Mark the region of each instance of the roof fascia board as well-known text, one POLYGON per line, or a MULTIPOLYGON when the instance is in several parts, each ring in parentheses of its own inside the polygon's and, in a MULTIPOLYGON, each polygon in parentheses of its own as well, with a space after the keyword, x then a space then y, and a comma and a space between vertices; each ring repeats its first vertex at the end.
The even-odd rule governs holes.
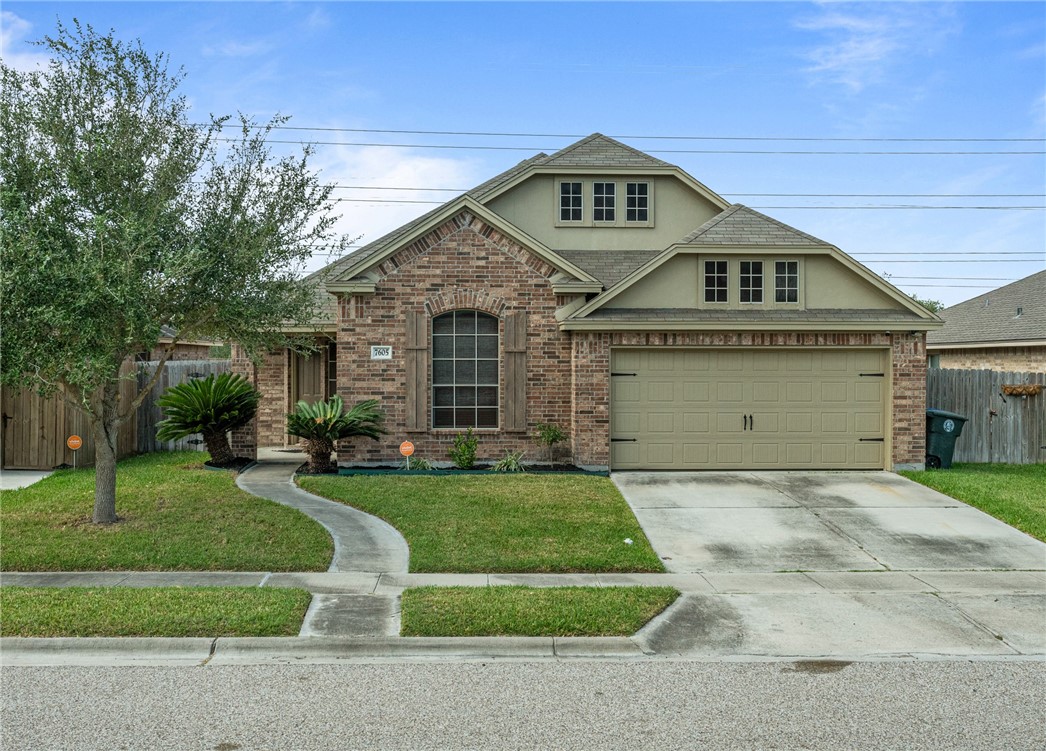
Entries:
POLYGON ((657 321, 604 321, 571 317, 560 322, 559 328, 566 331, 730 331, 871 331, 887 333, 894 331, 925 331, 941 327, 939 323, 925 320, 915 321, 834 321, 828 320, 806 321, 761 321, 757 322, 741 321, 726 322, 719 320, 714 322, 661 320, 657 321))
POLYGON ((955 350, 978 349, 991 349, 1025 347, 1046 347, 1046 339, 1041 339, 1037 340, 1030 340, 992 341, 961 343, 927 343, 927 350, 955 350))
POLYGON ((376 293, 376 282, 370 281, 348 281, 342 282, 330 283, 326 285, 327 292, 334 294, 369 295, 376 293))
POLYGON ((353 278, 372 269, 403 248, 447 221, 462 211, 468 210, 486 223, 494 227, 525 247, 559 270, 572 276, 583 282, 599 284, 598 280, 578 267, 562 258, 542 243, 527 234, 467 195, 463 195, 445 205, 442 210, 383 250, 344 270, 335 281, 327 283, 327 289, 335 289, 343 279, 347 282, 353 278))

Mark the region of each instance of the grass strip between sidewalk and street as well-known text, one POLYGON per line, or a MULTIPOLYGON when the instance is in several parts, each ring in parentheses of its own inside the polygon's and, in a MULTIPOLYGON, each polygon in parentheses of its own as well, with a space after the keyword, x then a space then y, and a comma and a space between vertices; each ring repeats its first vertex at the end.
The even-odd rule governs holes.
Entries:
POLYGON ((633 634, 672 603, 680 594, 672 587, 554 587, 494 586, 490 587, 422 587, 406 589, 401 597, 401 636, 461 637, 486 636, 626 636, 633 634))
POLYGON ((333 556, 333 542, 326 529, 299 511, 246 493, 236 486, 234 472, 203 469, 206 454, 197 452, 152 453, 118 462, 116 508, 121 521, 111 525, 91 524, 95 475, 93 468, 62 470, 24 489, 2 492, 3 544, 0 554, 0 570, 14 571, 325 571, 333 556))
POLYGON ((8 637, 202 637, 263 636, 297 636, 311 599, 308 591, 295 589, 266 589, 242 587, 202 588, 136 588, 114 587, 85 588, 13 587, 0 587, 0 635, 8 637))
POLYGON ((1021 465, 957 463, 950 469, 934 469, 923 471, 902 471, 903 476, 970 505, 1042 541, 1046 541, 1046 464, 1021 465))
POLYGON ((410 572, 470 573, 664 572, 664 568, 624 498, 608 478, 572 475, 499 474, 490 476, 465 475, 441 477, 383 475, 379 476, 298 477, 299 485, 309 492, 350 505, 384 520, 396 528, 410 544, 410 572))

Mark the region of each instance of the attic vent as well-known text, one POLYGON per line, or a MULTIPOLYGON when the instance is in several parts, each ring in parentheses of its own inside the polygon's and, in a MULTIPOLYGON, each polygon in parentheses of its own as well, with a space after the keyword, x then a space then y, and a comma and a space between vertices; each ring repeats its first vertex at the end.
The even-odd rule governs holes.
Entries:
POLYGON ((1014 317, 1019 317, 1021 316, 1023 312, 1023 308, 1021 307, 1017 307, 1016 312, 1016 316, 1014 317))

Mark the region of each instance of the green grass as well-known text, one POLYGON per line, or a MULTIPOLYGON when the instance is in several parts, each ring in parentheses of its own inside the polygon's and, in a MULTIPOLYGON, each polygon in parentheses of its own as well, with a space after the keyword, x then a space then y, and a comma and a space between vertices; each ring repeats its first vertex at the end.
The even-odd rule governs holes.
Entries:
POLYGON ((1025 465, 977 464, 954 464, 953 468, 899 473, 906 477, 971 505, 1040 540, 1046 541, 1046 464, 1025 465))
POLYGON ((517 586, 489 587, 424 587, 405 589, 402 598, 402 636, 624 636, 633 634, 672 603, 680 593, 671 587, 568 587, 540 588, 517 586))
POLYGON ((321 526, 296 510, 250 495, 236 487, 233 473, 205 470, 201 467, 206 455, 194 452, 152 454, 121 461, 117 473, 117 512, 121 519, 118 524, 102 526, 92 524, 94 469, 61 470, 33 485, 0 495, 3 544, 0 553, 0 570, 11 571, 156 570, 325 571, 333 555, 333 541, 321 526))
POLYGON ((299 485, 310 492, 351 505, 387 521, 404 535, 410 547, 411 572, 660 572, 664 570, 626 502, 608 478, 587 476, 546 474, 499 476, 405 477, 385 476, 299 477, 299 485))
POLYGON ((120 637, 143 636, 176 637, 280 636, 297 636, 311 595, 305 590, 244 588, 34 588, 5 586, 0 589, 0 608, 3 614, 0 635, 24 637, 120 637))

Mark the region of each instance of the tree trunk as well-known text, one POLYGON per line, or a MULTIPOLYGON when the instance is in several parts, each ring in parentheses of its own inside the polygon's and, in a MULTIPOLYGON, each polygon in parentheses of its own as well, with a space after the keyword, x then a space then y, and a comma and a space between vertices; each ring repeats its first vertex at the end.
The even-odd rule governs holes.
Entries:
POLYGON ((312 473, 321 473, 328 472, 332 469, 331 454, 333 450, 333 442, 325 439, 308 439, 304 441, 305 449, 309 456, 309 468, 312 473))
POLYGON ((203 437, 210 455, 211 463, 217 466, 225 466, 232 463, 234 456, 228 441, 226 433, 221 431, 203 433, 203 437))
POLYGON ((93 522, 97 524, 112 524, 118 520, 116 513, 116 470, 118 425, 108 425, 110 414, 107 410, 102 420, 97 421, 94 426, 95 448, 95 469, 96 477, 93 522))

